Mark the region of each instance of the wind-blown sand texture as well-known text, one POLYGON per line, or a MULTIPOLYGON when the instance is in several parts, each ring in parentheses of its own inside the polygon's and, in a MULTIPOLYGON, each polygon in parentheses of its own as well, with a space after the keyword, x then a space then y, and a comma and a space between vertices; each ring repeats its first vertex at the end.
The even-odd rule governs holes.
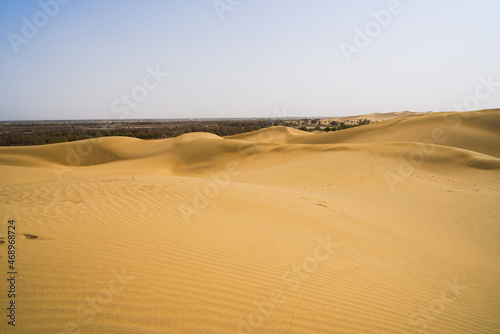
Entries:
POLYGON ((341 131, 313 134, 280 126, 224 138, 205 133, 190 133, 171 139, 146 141, 124 137, 114 137, 32 147, 0 147, 1 198, 0 251, 2 265, 0 333, 380 333, 500 333, 500 109, 462 113, 440 113, 403 117, 341 131), (15 329, 7 325, 7 219, 17 220, 17 317, 15 329))

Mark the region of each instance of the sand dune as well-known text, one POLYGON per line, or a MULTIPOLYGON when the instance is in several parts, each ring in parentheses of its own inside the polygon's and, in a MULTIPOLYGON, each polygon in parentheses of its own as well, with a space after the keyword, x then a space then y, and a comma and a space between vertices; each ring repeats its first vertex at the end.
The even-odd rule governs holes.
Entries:
POLYGON ((236 139, 253 142, 258 142, 283 143, 287 143, 293 138, 301 138, 305 137, 314 136, 313 133, 306 132, 304 131, 286 127, 282 126, 273 126, 275 127, 261 129, 253 132, 230 136, 224 137, 227 139, 236 139))
POLYGON ((432 112, 417 112, 403 111, 401 112, 379 113, 374 113, 363 115, 332 118, 321 119, 319 123, 326 125, 334 121, 338 122, 355 123, 359 120, 363 120, 367 119, 371 122, 379 122, 393 119, 402 117, 424 115, 432 112))
MULTIPOLYGON (((171 139, 144 141, 132 138, 114 137, 34 147, 0 147, 1 224, 0 239, 1 261, 7 262, 7 219, 17 220, 17 317, 15 330, 4 319, 0 325, 0 332, 31 333, 477 333, 499 333, 500 288, 497 281, 500 274, 500 130, 500 109, 463 113, 435 113, 404 117, 336 132, 313 134, 281 126, 224 138, 204 133, 190 133, 171 139)), ((8 282, 2 279, 0 304, 7 305, 8 282)))
POLYGON ((289 143, 312 143, 316 144, 345 143, 403 142, 416 142, 457 147, 479 152, 500 158, 500 146, 495 144, 494 139, 498 143, 499 136, 498 127, 499 110, 485 110, 476 112, 458 113, 442 113, 428 114, 424 116, 413 116, 399 118, 387 121, 341 131, 320 134, 316 136, 290 140, 289 143))

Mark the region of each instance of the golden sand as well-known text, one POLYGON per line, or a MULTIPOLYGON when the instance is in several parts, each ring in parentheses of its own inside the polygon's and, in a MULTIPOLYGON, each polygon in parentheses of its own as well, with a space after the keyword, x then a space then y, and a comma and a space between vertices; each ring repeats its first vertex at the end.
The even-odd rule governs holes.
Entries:
POLYGON ((461 113, 433 113, 400 117, 373 124, 329 133, 313 134, 280 126, 224 138, 205 133, 190 133, 171 139, 145 141, 121 136, 33 147, 0 147, 0 251, 3 277, 7 277, 7 220, 16 219, 16 327, 8 326, 9 281, 0 280, 1 333, 395 333, 498 333, 500 329, 500 109, 461 113))

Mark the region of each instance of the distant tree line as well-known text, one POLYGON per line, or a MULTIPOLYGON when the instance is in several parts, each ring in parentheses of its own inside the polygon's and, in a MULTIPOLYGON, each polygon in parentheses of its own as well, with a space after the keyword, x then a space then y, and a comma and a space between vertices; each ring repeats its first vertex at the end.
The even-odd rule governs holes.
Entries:
MULTIPOLYGON (((303 125, 298 129, 305 131, 325 131, 325 132, 341 130, 358 126, 370 124, 370 121, 366 119, 361 120, 361 119, 356 122, 341 122, 333 121, 329 123, 329 126, 323 127, 317 125, 314 127, 309 127, 305 125, 303 125)), ((316 120, 312 120, 311 124, 317 124, 316 120)))
POLYGON ((231 120, 190 120, 162 121, 116 120, 96 121, 48 121, 26 122, 0 122, 0 146, 22 146, 58 143, 109 136, 124 136, 142 139, 159 139, 175 137, 190 132, 207 132, 222 136, 229 136, 253 131, 272 126, 285 126, 297 128, 306 131, 318 130, 329 131, 335 131, 371 123, 367 120, 360 120, 356 123, 332 122, 326 127, 321 129, 319 119, 304 119, 298 120, 288 119, 233 119, 231 120), (305 126, 317 124, 314 128, 305 126))
POLYGON ((281 119, 257 119, 255 120, 198 120, 176 121, 80 121, 32 122, 0 122, 0 146, 16 146, 37 145, 57 143, 109 136, 124 136, 145 139, 158 139, 175 137, 185 133, 194 132, 207 132, 222 136, 228 136, 248 132, 275 125, 294 126, 294 122, 281 119))

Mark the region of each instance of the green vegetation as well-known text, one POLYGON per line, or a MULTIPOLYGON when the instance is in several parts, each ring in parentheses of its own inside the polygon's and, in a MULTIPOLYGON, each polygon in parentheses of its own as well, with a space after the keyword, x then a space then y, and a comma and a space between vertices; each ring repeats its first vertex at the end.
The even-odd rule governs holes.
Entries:
POLYGON ((333 121, 328 124, 330 125, 323 128, 317 123, 319 122, 315 120, 302 119, 298 123, 303 125, 298 128, 304 131, 325 131, 325 132, 341 130, 358 126, 370 124, 370 121, 366 119, 360 120, 356 122, 341 122, 333 121), (313 124, 318 124, 318 125, 312 127, 313 124))

